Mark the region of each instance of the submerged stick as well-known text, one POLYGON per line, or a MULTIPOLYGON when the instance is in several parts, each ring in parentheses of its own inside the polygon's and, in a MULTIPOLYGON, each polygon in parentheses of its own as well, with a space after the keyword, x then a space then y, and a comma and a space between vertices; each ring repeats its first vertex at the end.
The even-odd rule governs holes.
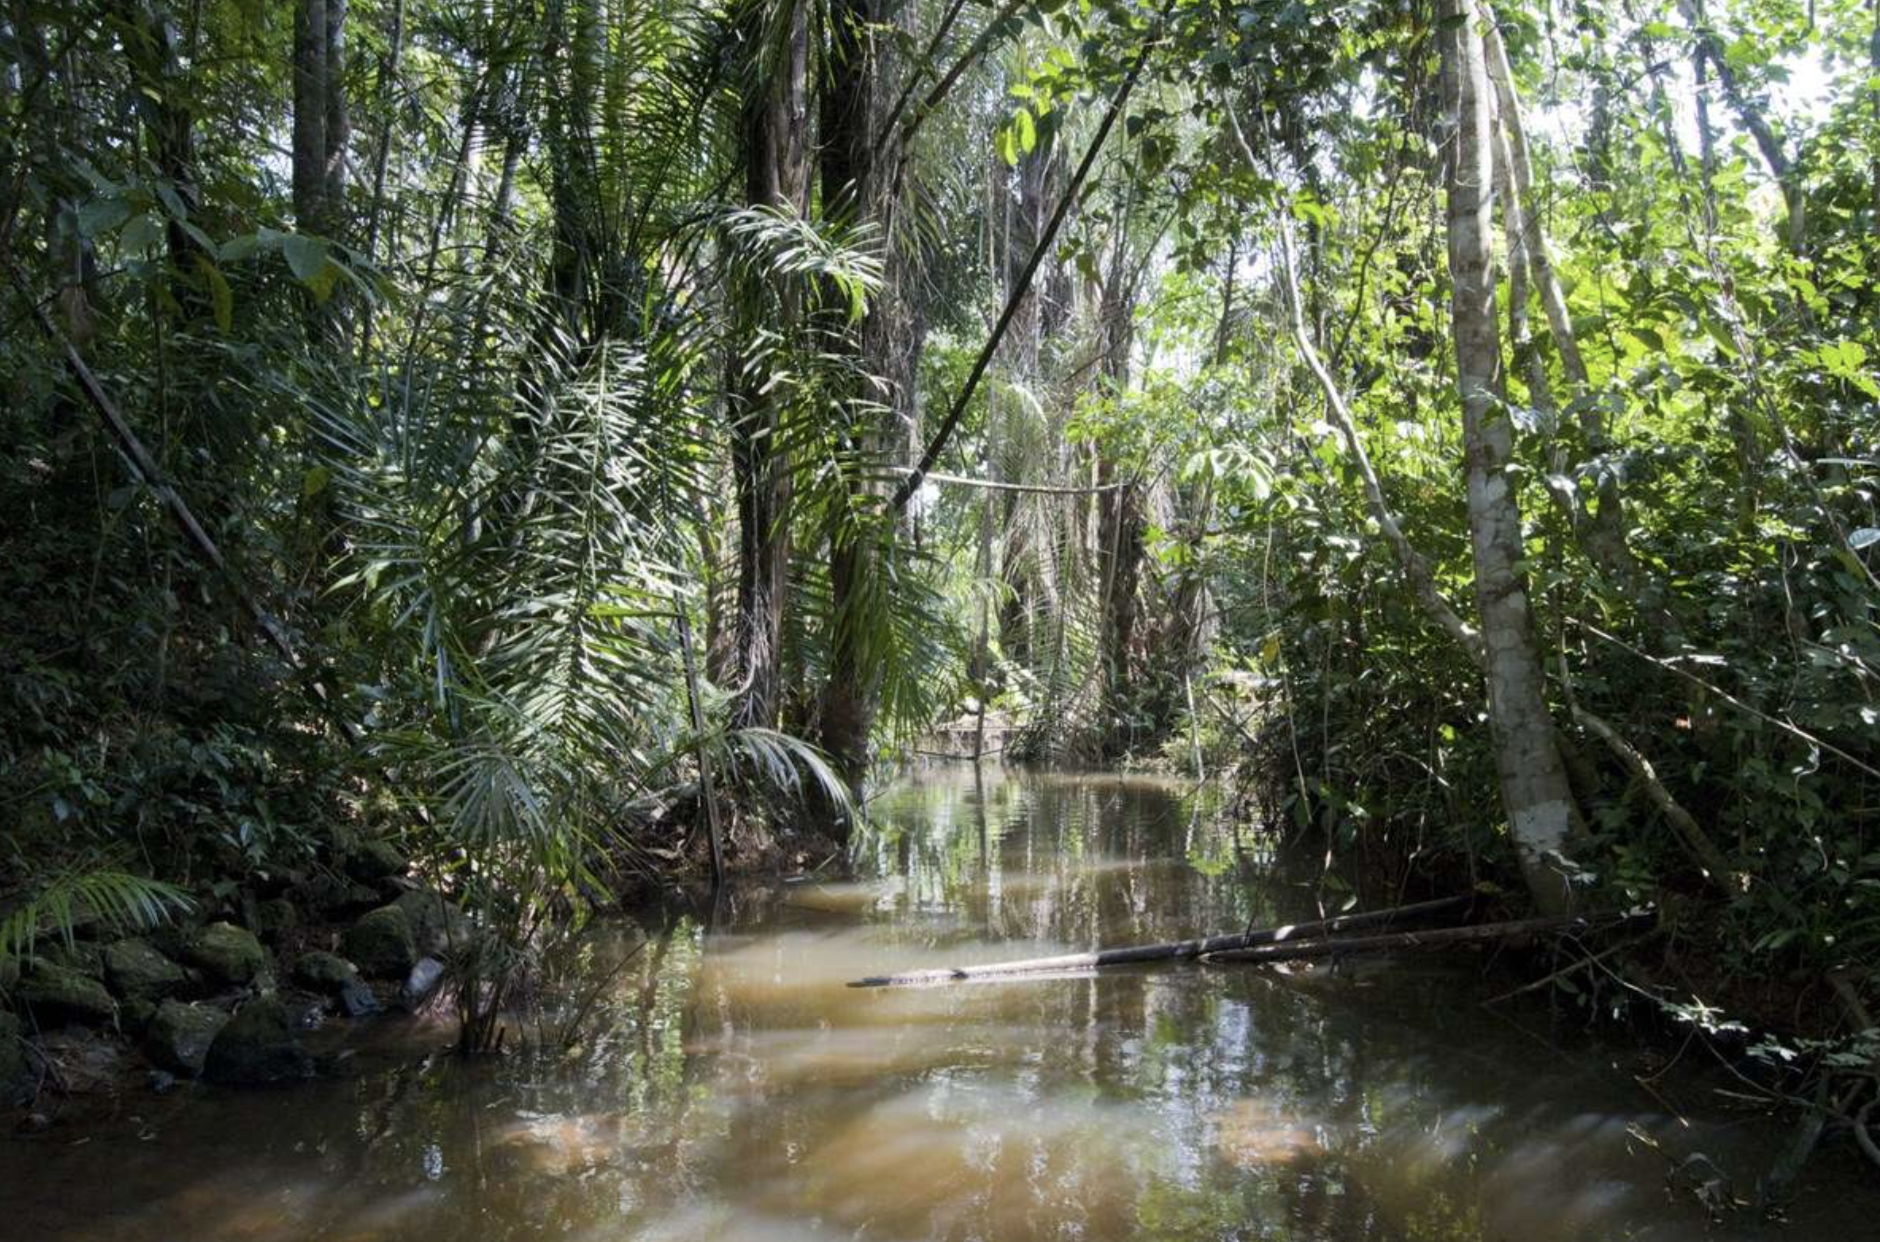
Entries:
POLYGON ((1324 937, 1203 953, 1201 961, 1210 964, 1258 964, 1364 952, 1378 952, 1517 938, 1533 934, 1571 929, 1590 930, 1595 926, 1584 917, 1567 915, 1360 937, 1324 937))
POLYGON ((1088 970, 1109 966, 1161 960, 1190 959, 1204 955, 1333 934, 1348 930, 1386 926, 1393 921, 1426 917, 1464 908, 1473 900, 1468 896, 1455 896, 1383 910, 1212 937, 960 967, 931 969, 868 977, 850 982, 849 987, 919 986, 1033 974, 1088 970))

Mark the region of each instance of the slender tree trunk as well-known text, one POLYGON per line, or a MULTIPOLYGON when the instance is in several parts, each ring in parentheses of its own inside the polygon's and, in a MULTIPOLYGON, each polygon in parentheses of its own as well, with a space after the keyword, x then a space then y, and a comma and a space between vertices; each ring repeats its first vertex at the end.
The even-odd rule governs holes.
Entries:
POLYGON ((1763 111, 1738 79, 1722 44, 1710 24, 1701 0, 1677 0, 1678 9, 1695 40, 1698 56, 1710 64, 1726 101, 1754 142, 1783 194, 1787 216, 1784 233, 1789 250, 1797 255, 1805 253, 1807 238, 1806 201, 1799 160, 1791 159, 1763 111))
POLYGON ((1483 661, 1482 635, 1459 616, 1438 588, 1431 565, 1404 533, 1399 518, 1390 505, 1343 392, 1322 361, 1309 336, 1297 283, 1297 270, 1290 225, 1283 215, 1279 222, 1280 258, 1279 270, 1293 342, 1325 395, 1327 409, 1357 470, 1371 514, 1426 616, 1440 629, 1450 636, 1479 667, 1483 661))
MULTIPOLYGON (((1505 168, 1503 210, 1509 236, 1513 274, 1521 277, 1522 288, 1510 290, 1512 322, 1526 328, 1526 277, 1531 276, 1569 384, 1570 394, 1587 451, 1596 456, 1609 448, 1609 429, 1591 393, 1590 379, 1552 259, 1536 195, 1533 172, 1519 98, 1505 46, 1487 3, 1478 4, 1487 69, 1499 108, 1495 150, 1496 162, 1505 168)), ((1623 496, 1612 470, 1599 471, 1594 508, 1573 502, 1581 542, 1594 560, 1621 584, 1639 592, 1649 588, 1627 542, 1623 496)), ((1529 350, 1525 338, 1514 341, 1517 353, 1529 360, 1530 386, 1550 410, 1552 399, 1538 355, 1529 350)))
POLYGON ((327 191, 328 121, 326 59, 329 45, 327 27, 329 0, 299 0, 294 15, 292 166, 292 200, 298 229, 315 233, 325 228, 327 191))
POLYGON ((335 232, 341 228, 349 171, 348 150, 351 134, 350 116, 344 81, 345 65, 345 30, 349 0, 325 0, 326 8, 323 30, 324 46, 322 59, 324 120, 323 131, 323 204, 329 216, 327 228, 335 232))
POLYGON ((1445 9, 1457 19, 1444 38, 1445 80, 1458 128, 1448 172, 1448 252, 1453 295, 1453 324, 1465 444, 1468 512, 1475 567, 1491 726, 1502 797, 1514 843, 1535 904, 1545 912, 1556 913, 1570 906, 1570 889, 1547 855, 1566 849, 1577 815, 1544 692, 1544 674, 1523 572, 1524 540, 1514 478, 1509 474, 1514 439, 1502 392, 1502 353, 1491 256, 1493 192, 1491 91, 1481 38, 1469 0, 1446 0, 1445 9))
MULTIPOLYGON (((1118 477, 1122 467, 1107 453, 1099 459, 1098 485, 1124 484, 1102 498, 1098 527, 1098 548, 1103 567, 1101 599, 1105 713, 1110 732, 1105 749, 1125 750, 1134 728, 1121 738, 1113 731, 1134 716, 1132 661, 1137 615, 1137 599, 1144 546, 1144 519, 1139 482, 1118 477)), ((1125 212, 1112 269, 1104 283, 1099 306, 1099 327, 1103 351, 1101 369, 1106 388, 1120 398, 1129 386, 1132 339, 1131 302, 1132 283, 1127 276, 1127 216, 1125 212)))
MULTIPOLYGON (((1035 389, 1045 323, 1036 286, 1021 285, 1020 276, 1041 233, 1049 208, 1045 200, 1049 179, 1045 172, 1046 153, 1036 149, 1020 158, 1015 193, 1009 187, 1009 171, 1001 157, 993 154, 987 163, 998 210, 998 226, 993 241, 993 258, 1004 299, 1015 307, 1011 324, 996 356, 996 364, 1017 388, 1035 389)), ((1022 666, 1033 660, 1032 626, 1041 610, 1050 606, 1050 592, 1040 590, 1033 567, 1050 554, 1047 548, 1030 546, 1029 526, 1021 520, 1022 496, 1008 492, 1000 503, 1000 571, 1004 592, 997 618, 1002 650, 1012 662, 1022 666)), ((1026 465, 1013 449, 1020 397, 1013 391, 992 397, 989 461, 995 481, 1020 482, 1026 465)))

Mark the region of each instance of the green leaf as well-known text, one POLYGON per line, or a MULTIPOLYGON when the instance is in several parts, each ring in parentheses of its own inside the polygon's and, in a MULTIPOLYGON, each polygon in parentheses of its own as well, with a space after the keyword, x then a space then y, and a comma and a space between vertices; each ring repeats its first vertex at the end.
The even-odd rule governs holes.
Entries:
POLYGON ((283 238, 282 246, 284 255, 291 271, 296 278, 309 285, 325 271, 329 261, 326 243, 320 239, 302 234, 289 234, 283 238))
POLYGON ((80 206, 76 213, 78 229, 81 235, 89 239, 95 239, 124 224, 132 214, 130 206, 123 198, 111 197, 93 199, 80 206))
POLYGON ((250 233, 230 238, 218 248, 218 258, 225 262, 241 262, 251 257, 262 248, 262 240, 258 235, 250 233))
POLYGON ((154 213, 145 212, 135 217, 127 224, 120 235, 120 243, 128 253, 148 257, 162 243, 164 224, 162 217, 154 213))
POLYGON ((210 293, 214 318, 219 329, 225 333, 232 331, 233 296, 231 287, 216 265, 204 254, 198 254, 196 258, 198 269, 201 273, 210 293))

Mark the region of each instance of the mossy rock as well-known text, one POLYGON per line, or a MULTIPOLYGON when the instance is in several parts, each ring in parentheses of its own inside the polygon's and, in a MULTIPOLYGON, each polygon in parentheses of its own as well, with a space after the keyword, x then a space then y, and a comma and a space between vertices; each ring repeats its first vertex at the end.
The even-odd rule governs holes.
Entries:
POLYGON ((194 1077, 203 1074, 207 1054, 217 1036, 230 1020, 230 1015, 222 1010, 208 1006, 184 1003, 172 999, 164 1001, 158 1008, 144 1034, 142 1045, 145 1056, 159 1068, 194 1077))
POLYGON ((307 881, 297 892, 304 905, 316 911, 329 915, 349 914, 377 906, 384 898, 375 888, 342 877, 322 874, 307 881))
POLYGON ((249 919, 250 929, 263 939, 274 940, 299 926, 299 911, 292 901, 282 898, 274 898, 254 903, 249 919))
POLYGON ((31 1011, 38 1025, 51 1026, 74 1022, 109 1024, 116 1019, 116 1005, 102 981, 41 959, 18 986, 18 999, 31 1011))
POLYGON ((184 953, 186 961, 202 970, 215 981, 233 985, 244 985, 253 981, 265 968, 268 960, 266 950, 251 932, 225 922, 216 922, 200 928, 185 942, 184 953))
POLYGON ((467 943, 470 933, 470 921, 461 909, 438 894, 427 890, 413 890, 403 894, 392 903, 394 907, 403 910, 420 954, 443 956, 467 943))
POLYGON ((375 978, 404 978, 418 957, 411 924, 403 909, 394 903, 374 910, 363 916, 344 933, 341 944, 342 954, 356 964, 364 975, 375 978))
POLYGON ((358 882, 369 884, 402 874, 407 870, 409 863, 405 855, 389 842, 381 839, 373 839, 357 844, 345 857, 342 868, 350 878, 358 882))
POLYGON ((331 952, 316 950, 305 953, 295 960, 291 973, 295 982, 312 991, 326 995, 339 995, 346 987, 359 981, 359 970, 353 963, 331 952))
POLYGON ((119 1006, 118 1026, 121 1032, 128 1036, 136 1036, 145 1031, 153 1020, 159 1006, 155 1000, 140 998, 131 998, 121 1002, 119 1006))
POLYGON ((260 1085, 310 1077, 313 1072, 313 1058, 294 1036, 285 1005, 277 997, 267 996, 250 1001, 219 1032, 210 1045, 204 1064, 204 1076, 211 1081, 235 1085, 260 1085))
POLYGON ((103 952, 103 963, 106 982, 118 996, 131 1000, 154 1001, 176 991, 187 982, 183 968, 141 939, 127 939, 108 945, 103 952))
POLYGON ((353 963, 333 953, 315 950, 302 955, 294 964, 293 975, 295 982, 319 994, 337 999, 348 1016, 355 1018, 378 1012, 382 1006, 353 963))
POLYGON ((103 947, 97 943, 80 940, 71 942, 58 938, 38 941, 34 953, 40 960, 91 978, 102 980, 105 976, 103 947))

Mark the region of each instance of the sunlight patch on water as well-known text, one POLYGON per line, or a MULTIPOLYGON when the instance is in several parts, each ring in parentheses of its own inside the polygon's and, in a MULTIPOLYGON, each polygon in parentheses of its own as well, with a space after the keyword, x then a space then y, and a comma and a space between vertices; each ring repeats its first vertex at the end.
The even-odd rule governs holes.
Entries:
POLYGON ((1211 1116, 1217 1150, 1231 1163, 1248 1169, 1277 1164, 1285 1164, 1325 1150, 1320 1132, 1263 1098, 1248 1098, 1236 1101, 1211 1116))

